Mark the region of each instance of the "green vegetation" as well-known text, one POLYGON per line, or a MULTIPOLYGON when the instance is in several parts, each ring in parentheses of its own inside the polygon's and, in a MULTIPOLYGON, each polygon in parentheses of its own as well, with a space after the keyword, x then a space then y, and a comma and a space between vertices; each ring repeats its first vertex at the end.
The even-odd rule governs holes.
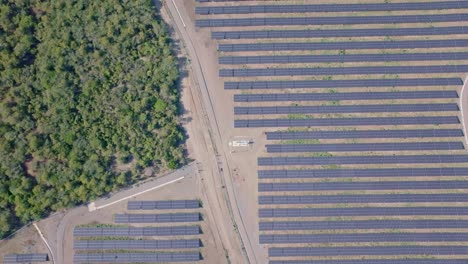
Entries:
POLYGON ((0 38, 0 216, 0 237, 6 236, 19 226, 32 220, 46 216, 50 212, 85 202, 115 190, 136 180, 144 168, 151 166, 156 170, 173 169, 184 163, 183 151, 181 146, 184 136, 178 124, 177 113, 178 92, 175 85, 178 75, 175 58, 172 53, 165 27, 155 16, 156 11, 150 0, 114 0, 102 1, 80 0, 72 1, 0 0, 1 15, 0 38))

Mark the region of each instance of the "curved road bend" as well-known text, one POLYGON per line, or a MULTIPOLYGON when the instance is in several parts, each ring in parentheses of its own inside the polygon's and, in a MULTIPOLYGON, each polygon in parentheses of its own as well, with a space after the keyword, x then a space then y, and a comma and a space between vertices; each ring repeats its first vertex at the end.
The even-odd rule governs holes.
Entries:
MULTIPOLYGON (((229 213, 231 219, 226 219, 226 215, 214 214, 218 217, 224 217, 224 219, 215 219, 216 224, 221 224, 225 235, 232 232, 232 226, 237 227, 237 241, 230 240, 229 237, 222 236, 223 243, 227 251, 238 251, 239 246, 242 252, 232 252, 228 255, 233 263, 257 263, 256 258, 239 209, 235 192, 233 188, 231 173, 227 159, 222 147, 222 143, 221 136, 217 121, 200 62, 189 31, 186 29, 193 27, 192 21, 182 21, 185 14, 180 15, 180 6, 174 1, 165 1, 166 9, 170 12, 171 20, 171 24, 185 44, 186 51, 191 59, 191 71, 198 84, 197 91, 191 91, 201 95, 202 107, 205 112, 205 117, 208 126, 204 127, 205 133, 208 133, 212 146, 213 154, 217 162, 205 163, 204 166, 211 166, 218 172, 211 176, 217 178, 213 182, 220 181, 226 188, 222 189, 222 193, 218 192, 216 200, 225 200, 218 206, 223 206, 229 213), (239 245, 232 245, 232 243, 238 243, 239 245), (223 164, 227 169, 222 169, 223 164), (243 255, 243 258, 239 257, 243 255)), ((206 185, 207 189, 213 189, 217 184, 206 185)), ((219 210, 216 205, 211 209, 219 210)), ((205 180, 203 184, 207 184, 205 180)))

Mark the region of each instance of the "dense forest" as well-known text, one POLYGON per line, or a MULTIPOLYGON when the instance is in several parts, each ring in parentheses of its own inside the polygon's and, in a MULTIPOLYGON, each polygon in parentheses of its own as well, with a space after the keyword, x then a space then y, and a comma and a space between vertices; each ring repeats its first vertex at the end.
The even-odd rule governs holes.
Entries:
POLYGON ((166 29, 158 17, 156 9, 150 0, 56 0, 52 1, 30 0, 0 0, 1 25, 0 31, 0 238, 4 237, 23 224, 45 216, 51 212, 82 203, 103 195, 137 180, 145 168, 151 167, 158 171, 175 168, 184 163, 182 144, 184 137, 177 119, 178 92, 175 83, 178 77, 178 72, 166 29))

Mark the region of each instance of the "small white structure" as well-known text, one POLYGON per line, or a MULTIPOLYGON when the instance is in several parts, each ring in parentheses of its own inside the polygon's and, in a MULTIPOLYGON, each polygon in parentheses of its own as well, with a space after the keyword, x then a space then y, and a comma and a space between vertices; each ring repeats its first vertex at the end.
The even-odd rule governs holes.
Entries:
POLYGON ((248 147, 252 142, 248 140, 235 140, 230 142, 229 141, 229 146, 236 147, 248 147))

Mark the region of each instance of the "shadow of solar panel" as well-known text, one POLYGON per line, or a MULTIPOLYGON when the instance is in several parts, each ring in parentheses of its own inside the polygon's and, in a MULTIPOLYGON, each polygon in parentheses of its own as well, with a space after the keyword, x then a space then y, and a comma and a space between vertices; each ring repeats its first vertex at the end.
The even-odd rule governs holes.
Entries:
POLYGON ((196 235, 200 234, 200 226, 170 226, 168 227, 76 227, 74 230, 74 236, 87 236, 91 237, 108 236, 108 237, 115 236, 125 237, 128 236, 165 236, 188 235, 196 235))
POLYGON ((430 163, 434 164, 455 163, 464 163, 468 162, 468 155, 394 155, 390 156, 346 156, 324 157, 262 157, 258 158, 258 166, 299 165, 320 165, 343 164, 406 164, 419 163, 423 164, 430 163))
MULTIPOLYGON (((357 62, 373 62, 408 61, 437 61, 441 60, 445 61, 454 60, 464 60, 468 59, 468 53, 464 52, 451 52, 447 53, 425 53, 391 54, 358 54, 336 55, 306 55, 284 56, 229 56, 219 57, 219 64, 278 64, 301 63, 334 63, 357 62)), ((468 46, 468 39, 466 42, 464 46, 468 46)))
POLYGON ((267 115, 290 114, 314 114, 337 113, 362 113, 409 112, 425 112, 448 111, 459 111, 458 105, 455 103, 441 103, 437 104, 385 104, 363 105, 349 105, 327 106, 263 106, 255 107, 257 106, 240 107, 238 106, 234 107, 234 115, 267 115))
POLYGON ((393 168, 371 169, 325 169, 291 170, 259 170, 258 175, 259 179, 304 178, 336 178, 359 177, 421 177, 432 176, 441 177, 448 176, 446 177, 455 176, 468 176, 468 168, 464 167, 455 167, 451 168, 393 168))
POLYGON ((463 229, 468 228, 468 220, 355 220, 351 221, 286 221, 264 222, 259 222, 259 231, 269 231, 300 230, 334 230, 373 229, 463 229))
POLYGON ((461 150, 465 148, 462 142, 408 142, 406 143, 356 143, 348 144, 350 143, 322 144, 276 144, 266 145, 267 153, 280 153, 303 152, 351 152, 356 151, 360 152, 371 151, 421 151, 444 150, 461 150))
MULTIPOLYGON (((283 196, 259 196, 259 205, 300 204, 339 204, 362 203, 411 203, 434 202, 436 203, 441 202, 468 202, 468 195, 455 193, 445 194, 384 194, 344 195, 305 195, 283 196)), ((382 186, 377 186, 381 188, 385 188, 385 184, 382 186)), ((405 187, 401 189, 409 189, 412 187, 405 187)), ((303 189, 310 188, 310 186, 308 186, 303 189)), ((456 188, 456 186, 452 186, 451 188, 456 188)), ((414 182, 410 182, 410 184, 414 184, 414 182)), ((345 186, 337 186, 341 188, 345 186)), ((441 190, 444 187, 440 187, 441 190)), ((274 192, 277 189, 273 189, 274 192)))
MULTIPOLYGON (((251 43, 229 44, 219 44, 218 51, 225 52, 265 51, 276 51, 317 50, 330 50, 353 49, 405 49, 428 48, 463 47, 467 46, 468 40, 462 39, 449 39, 447 40, 406 40, 384 41, 367 41, 339 42, 308 42, 300 43, 296 42, 286 43, 251 43)), ((314 55, 292 56, 275 56, 278 57, 286 57, 295 60, 302 58, 315 59, 324 61, 329 60, 329 62, 336 61, 341 61, 360 58, 363 60, 371 58, 381 58, 382 60, 391 58, 396 60, 405 54, 357 54, 349 55, 314 55)), ((248 62, 249 60, 261 62, 261 58, 267 58, 272 56, 253 56, 231 57, 220 57, 220 61, 233 63, 238 60, 248 62)), ((430 57, 434 56, 433 54, 445 55, 450 56, 455 53, 421 53, 419 54, 407 54, 411 56, 423 56, 426 54, 430 57)))
POLYGON ((189 239, 185 240, 74 240, 74 250, 107 250, 124 249, 128 250, 135 249, 180 249, 199 248, 201 244, 200 239, 189 239))
POLYGON ((443 27, 393 28, 382 28, 360 29, 335 29, 313 30, 272 30, 250 31, 216 31, 212 32, 212 39, 248 39, 271 38, 279 38, 283 39, 290 38, 317 38, 340 37, 360 37, 383 36, 419 36, 430 35, 451 35, 468 34, 468 29, 463 26, 453 26, 451 27, 443 27))
POLYGON ((423 116, 421 117, 396 117, 362 118, 331 118, 309 119, 257 119, 241 120, 243 119, 234 120, 234 127, 238 128, 247 127, 282 127, 325 126, 362 126, 385 125, 414 125, 421 124, 419 125, 428 124, 458 124, 459 120, 457 116, 423 116))
POLYGON ((3 259, 3 263, 5 264, 22 263, 45 262, 46 262, 50 259, 48 259, 48 254, 34 253, 32 254, 10 254, 4 255, 3 259))
POLYGON ((197 261, 201 260, 200 252, 193 252, 157 253, 153 253, 147 252, 149 253, 92 253, 74 254, 74 263, 147 263, 170 262, 180 262, 197 261))
POLYGON ((468 14, 460 13, 455 14, 418 15, 405 15, 383 16, 350 16, 328 17, 304 17, 258 18, 244 18, 222 19, 199 19, 195 21, 196 27, 236 27, 259 26, 272 26, 295 25, 341 25, 364 24, 384 24, 407 23, 426 23, 468 21, 468 14))
POLYGON ((312 261, 308 260, 277 260, 269 261, 269 264, 466 264, 466 259, 432 259, 424 258, 426 259, 416 258, 413 259, 409 258, 405 258, 403 259, 370 259, 348 260, 316 260, 312 261))
POLYGON ((286 89, 319 88, 340 88, 363 87, 387 87, 410 86, 459 86, 463 85, 462 79, 458 78, 409 78, 407 79, 374 79, 352 80, 315 80, 293 81, 264 81, 242 82, 225 82, 224 89, 286 89))
POLYGON ((269 256, 272 257, 299 256, 343 256, 347 255, 351 256, 364 255, 435 255, 464 255, 468 254, 468 248, 465 246, 375 246, 371 247, 367 246, 368 247, 308 247, 310 248, 302 247, 272 248, 269 248, 269 256))
POLYGON ((291 131, 271 132, 266 132, 267 138, 269 140, 289 140, 312 139, 340 139, 363 138, 403 138, 426 137, 463 137, 463 131, 459 129, 414 129, 412 130, 364 130, 342 131, 305 131, 295 132, 291 131))
POLYGON ((306 68, 266 68, 244 69, 223 69, 219 70, 219 77, 245 77, 268 76, 301 76, 308 75, 312 76, 325 75, 348 75, 371 74, 412 74, 435 73, 453 73, 468 72, 468 65, 432 65, 428 66, 373 66, 351 67, 306 68))
POLYGON ((196 222, 201 220, 201 217, 199 213, 175 213, 171 214, 116 214, 114 220, 115 223, 156 223, 177 222, 196 222))
POLYGON ((168 200, 166 201, 129 201, 128 204, 128 210, 154 210, 175 209, 190 209, 199 208, 201 203, 197 200, 168 200))
POLYGON ((260 234, 260 244, 278 244, 301 243, 345 243, 354 242, 358 243, 367 242, 461 242, 468 241, 468 233, 373 233, 367 234, 276 234, 270 235, 260 234))
POLYGON ((468 207, 356 207, 354 208, 286 208, 264 209, 259 209, 259 217, 264 218, 289 217, 325 217, 348 216, 393 216, 397 215, 404 216, 431 215, 437 216, 442 215, 468 215, 468 207))
POLYGON ((468 181, 423 181, 425 182, 417 181, 394 181, 390 182, 384 181, 386 182, 336 182, 318 183, 314 182, 288 183, 258 183, 258 192, 281 192, 304 191, 323 191, 346 190, 427 190, 431 189, 435 190, 440 189, 468 189, 468 181))
POLYGON ((410 3, 379 3, 357 4, 329 4, 285 5, 267 5, 245 6, 222 6, 200 7, 196 7, 195 12, 197 14, 203 15, 218 14, 242 14, 265 13, 294 13, 317 12, 340 12, 381 11, 396 11, 419 10, 432 10, 455 9, 459 9, 468 8, 468 3, 465 1, 455 1, 451 2, 432 2, 410 3))

